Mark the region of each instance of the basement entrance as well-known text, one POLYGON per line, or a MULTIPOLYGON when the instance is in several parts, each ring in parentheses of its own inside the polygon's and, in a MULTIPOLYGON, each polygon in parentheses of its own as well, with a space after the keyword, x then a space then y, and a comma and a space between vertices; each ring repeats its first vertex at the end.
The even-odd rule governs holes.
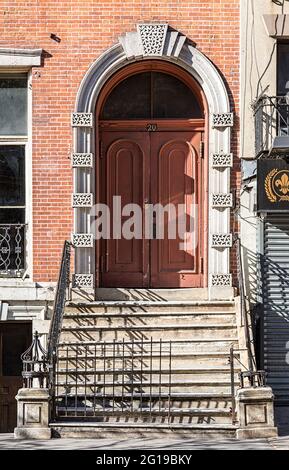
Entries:
POLYGON ((204 287, 204 203, 206 199, 206 174, 203 163, 203 151, 205 120, 202 102, 195 85, 185 72, 178 70, 174 75, 170 67, 152 61, 147 63, 144 70, 119 79, 114 78, 105 91, 100 107, 99 136, 99 165, 97 171, 100 190, 98 201, 108 207, 110 212, 105 235, 98 244, 98 261, 99 285, 103 287, 157 288, 175 288, 204 287), (137 214, 131 205, 137 205, 137 214))
POLYGON ((21 355, 31 345, 32 331, 32 327, 31 323, 15 322, 0 322, 0 432, 3 433, 13 432, 17 422, 17 405, 15 397, 19 389, 22 388, 23 381, 22 374, 22 366, 21 355))

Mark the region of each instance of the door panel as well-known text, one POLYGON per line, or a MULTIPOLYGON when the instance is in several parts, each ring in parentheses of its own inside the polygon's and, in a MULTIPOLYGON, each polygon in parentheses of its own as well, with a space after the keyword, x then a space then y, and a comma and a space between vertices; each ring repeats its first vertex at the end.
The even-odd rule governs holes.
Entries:
POLYGON ((103 173, 102 181, 107 183, 102 201, 115 211, 111 212, 110 223, 110 231, 111 239, 103 241, 102 282, 104 286, 123 287, 146 287, 148 283, 148 242, 144 240, 143 233, 139 233, 140 239, 126 239, 122 236, 121 229, 135 230, 134 222, 129 228, 131 214, 120 217, 123 206, 127 204, 136 204, 142 208, 145 200, 148 196, 148 190, 149 178, 147 173, 148 169, 148 162, 149 138, 147 134, 138 132, 125 133, 103 133, 102 137, 103 153, 104 157, 102 163, 103 173), (117 219, 121 220, 121 228, 113 234, 111 223, 117 219), (119 209, 115 210, 117 206, 114 196, 121 196, 119 209))
MULTIPOLYGON (((110 228, 111 239, 102 241, 100 246, 101 286, 106 287, 202 287, 203 275, 201 271, 202 239, 200 231, 202 220, 200 207, 201 195, 201 161, 198 153, 202 136, 201 132, 187 131, 150 132, 126 131, 119 132, 106 130, 101 133, 102 150, 100 184, 102 188, 101 201, 111 207, 110 228), (112 232, 112 222, 117 218, 113 196, 122 196, 120 211, 124 205, 134 203, 142 207, 142 239, 125 239, 119 232, 116 237, 112 232), (156 222, 154 233, 162 239, 146 240, 144 236, 144 210, 147 203, 164 206, 171 205, 171 211, 164 211, 156 222), (188 234, 192 228, 190 235, 184 240, 177 234, 182 220, 188 234), (175 231, 168 222, 175 221, 175 231)), ((129 220, 130 215, 121 218, 122 226, 129 220)))
POLYGON ((151 151, 152 199, 153 204, 171 205, 171 210, 165 212, 164 217, 156 221, 159 229, 163 224, 164 238, 151 240, 151 286, 156 287, 188 287, 201 286, 200 257, 199 220, 198 214, 200 174, 200 162, 198 154, 201 138, 201 133, 185 132, 160 132, 151 134, 151 151), (188 231, 186 238, 179 234, 188 231), (174 227, 168 226, 170 221, 174 227))
POLYGON ((0 432, 5 433, 13 431, 17 423, 17 404, 15 398, 19 389, 23 385, 22 372, 22 366, 21 355, 31 344, 32 338, 31 323, 27 324, 19 322, 10 323, 0 322, 0 432))

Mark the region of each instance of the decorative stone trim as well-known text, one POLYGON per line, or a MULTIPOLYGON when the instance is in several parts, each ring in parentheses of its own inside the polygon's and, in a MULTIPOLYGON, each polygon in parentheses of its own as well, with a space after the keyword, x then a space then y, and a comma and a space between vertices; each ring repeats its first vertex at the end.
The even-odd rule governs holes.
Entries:
POLYGON ((212 123, 213 127, 232 127, 234 124, 233 113, 214 113, 212 119, 212 123))
POLYGON ((230 274, 212 274, 211 277, 211 286, 214 287, 232 287, 232 275, 230 274))
POLYGON ((93 274, 74 274, 72 277, 72 287, 75 288, 93 288, 94 286, 94 278, 93 274))
POLYGON ((150 56, 154 55, 161 56, 163 52, 168 26, 167 24, 154 24, 146 23, 144 24, 138 24, 137 27, 138 32, 140 41, 142 45, 143 51, 143 56, 150 56))
POLYGON ((212 194, 212 207, 217 208, 225 208, 232 207, 233 205, 233 197, 232 193, 220 193, 218 194, 212 194))
POLYGON ((231 153, 227 154, 223 153, 218 153, 220 154, 212 154, 211 159, 213 169, 214 168, 222 168, 233 167, 233 154, 231 153))
POLYGON ((73 168, 89 168, 93 167, 93 154, 91 153, 72 153, 71 156, 71 163, 73 168))
POLYGON ((86 233, 81 234, 73 233, 71 238, 73 246, 76 248, 92 248, 93 246, 93 234, 84 234, 86 233))
POLYGON ((92 113, 78 112, 74 112, 76 113, 72 113, 71 122, 72 127, 92 127, 93 125, 93 115, 92 113))
POLYGON ((233 239, 232 234, 212 234, 211 239, 211 247, 216 248, 231 248, 233 243, 233 239))
POLYGON ((166 24, 158 24, 144 23, 137 26, 137 32, 129 32, 119 38, 119 41, 123 48, 127 59, 136 58, 147 56, 172 56, 176 58, 179 56, 186 42, 186 37, 179 32, 171 28, 166 24))
POLYGON ((91 193, 73 193, 72 196, 72 207, 76 208, 79 207, 92 207, 93 203, 93 194, 91 193))
POLYGON ((0 48, 0 67, 30 67, 41 66, 42 49, 24 49, 4 48, 0 48))
MULTIPOLYGON (((106 50, 89 68, 81 83, 77 96, 75 111, 95 113, 95 104, 101 92, 103 84, 110 79, 113 74, 129 64, 151 57, 174 63, 179 67, 185 70, 198 82, 204 93, 210 110, 209 122, 208 145, 211 154, 229 154, 231 150, 231 127, 227 124, 233 124, 233 118, 230 108, 230 102, 225 84, 219 72, 212 62, 196 48, 191 39, 168 25, 165 35, 162 55, 144 56, 144 50, 139 30, 124 32, 119 39, 118 43, 106 50), (214 120, 217 127, 213 126, 213 116, 216 116, 214 120), (229 119, 224 119, 225 115, 229 119)), ((209 234, 215 234, 222 230, 226 233, 230 232, 230 210, 212 208, 211 197, 212 193, 230 192, 230 171, 220 171, 214 170, 209 172, 208 190, 210 195, 208 214, 209 234)), ((230 257, 230 249, 219 250, 212 248, 208 254, 208 276, 211 280, 211 273, 229 273, 230 257)), ((95 152, 95 128, 94 125, 88 133, 86 127, 76 127, 75 132, 75 143, 74 152, 95 152)), ((96 192, 96 182, 89 171, 85 172, 75 170, 76 188, 84 188, 80 185, 86 182, 86 188, 91 188, 91 192, 96 192)), ((93 231, 93 227, 89 227, 89 219, 82 216, 82 210, 75 210, 75 233, 88 233, 93 231)), ((92 250, 88 250, 83 256, 77 256, 75 260, 76 266, 75 271, 80 273, 87 272, 87 264, 94 261, 92 250)), ((229 194, 229 204, 220 207, 230 207, 232 202, 229 194)))

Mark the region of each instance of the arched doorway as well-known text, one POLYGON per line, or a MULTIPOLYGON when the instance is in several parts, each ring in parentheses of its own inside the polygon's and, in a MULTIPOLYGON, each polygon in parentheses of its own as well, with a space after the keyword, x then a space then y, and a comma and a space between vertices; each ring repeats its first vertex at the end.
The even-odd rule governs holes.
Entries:
POLYGON ((96 171, 98 193, 97 201, 110 207, 109 233, 106 239, 102 239, 97 243, 96 270, 99 274, 99 285, 103 287, 129 287, 133 288, 148 287, 154 288, 203 287, 206 258, 206 239, 204 232, 207 210, 207 171, 203 153, 205 142, 205 100, 199 87, 188 73, 176 66, 156 60, 152 60, 126 67, 114 75, 104 86, 96 107, 98 127, 97 132, 97 151, 99 155, 96 171), (120 218, 120 214, 128 204, 136 204, 141 210, 141 231, 134 226, 134 236, 129 240, 123 233, 124 224, 129 222, 131 215, 129 210, 120 218), (157 216, 154 210, 149 233, 147 214, 152 207, 161 209, 157 216), (120 230, 114 226, 117 219, 122 222, 120 230), (180 233, 185 231, 187 234, 185 240, 180 233), (185 230, 179 230, 186 225, 185 230))

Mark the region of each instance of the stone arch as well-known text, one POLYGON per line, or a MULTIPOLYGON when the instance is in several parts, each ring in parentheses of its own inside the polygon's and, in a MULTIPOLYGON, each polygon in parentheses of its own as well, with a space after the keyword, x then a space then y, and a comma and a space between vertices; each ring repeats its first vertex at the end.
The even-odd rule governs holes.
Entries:
POLYGON ((73 240, 76 250, 76 258, 74 286, 82 288, 94 287, 94 260, 93 235, 90 224, 90 208, 93 203, 93 195, 95 191, 94 172, 95 129, 94 114, 97 99, 104 85, 115 72, 133 62, 150 59, 157 59, 171 62, 184 69, 195 79, 202 89, 207 101, 209 113, 207 120, 208 131, 209 185, 208 270, 209 287, 231 287, 230 260, 230 248, 232 244, 232 236, 230 232, 230 209, 232 205, 232 195, 230 191, 230 171, 232 166, 231 141, 231 128, 233 124, 233 115, 230 111, 230 105, 226 86, 217 69, 209 59, 197 49, 187 37, 169 27, 167 24, 139 24, 134 32, 127 33, 119 38, 119 43, 104 52, 91 66, 82 80, 76 99, 75 111, 72 115, 72 125, 74 129, 74 152, 72 156, 72 165, 74 169, 74 191, 72 204, 75 210, 75 216, 73 240))

